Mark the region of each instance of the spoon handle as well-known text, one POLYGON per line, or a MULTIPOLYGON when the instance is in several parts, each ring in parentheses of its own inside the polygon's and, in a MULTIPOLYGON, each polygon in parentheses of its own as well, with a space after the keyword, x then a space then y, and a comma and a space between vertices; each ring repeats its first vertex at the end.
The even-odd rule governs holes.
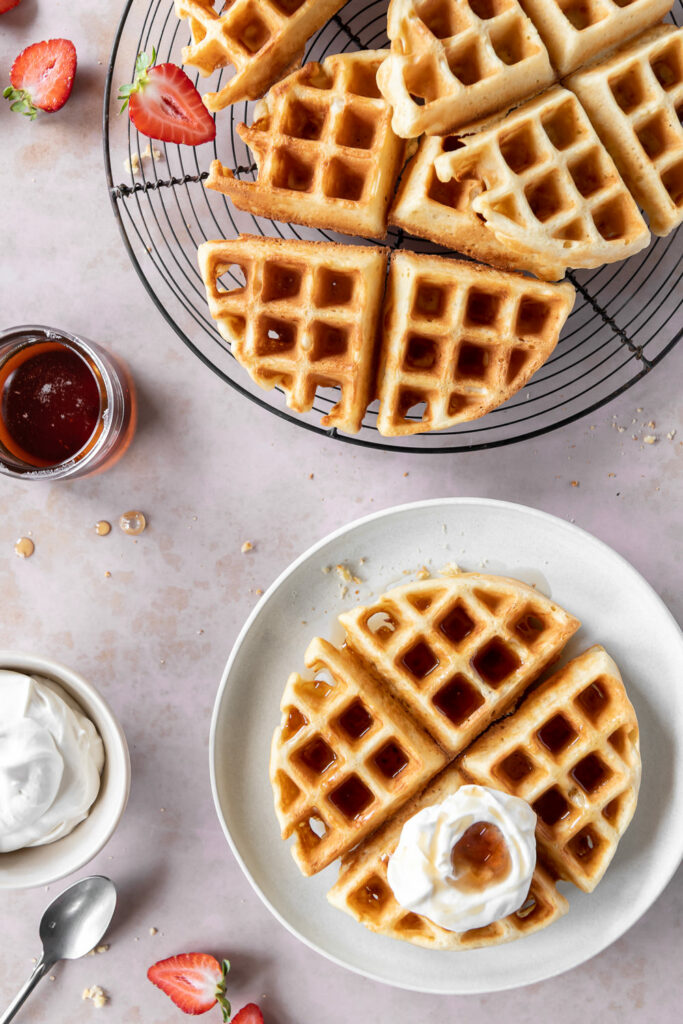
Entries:
POLYGON ((40 958, 28 980, 4 1013, 0 1018, 0 1024, 6 1024, 13 1019, 15 1015, 38 983, 42 978, 51 968, 53 964, 45 960, 44 956, 40 958))

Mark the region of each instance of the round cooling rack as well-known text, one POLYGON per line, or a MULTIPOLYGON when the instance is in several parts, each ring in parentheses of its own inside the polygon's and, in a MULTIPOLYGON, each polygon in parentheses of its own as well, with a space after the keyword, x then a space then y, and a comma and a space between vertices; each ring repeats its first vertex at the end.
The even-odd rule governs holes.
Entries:
MULTIPOLYGON (((648 249, 625 261, 590 271, 570 271, 568 276, 577 290, 577 301, 554 354, 520 393, 482 418, 441 432, 385 439, 376 430, 376 402, 368 411, 359 434, 351 436, 318 425, 338 399, 338 389, 319 389, 312 411, 302 416, 289 411, 282 391, 263 392, 237 363, 210 316, 196 257, 197 246, 206 239, 235 238, 240 232, 288 238, 347 240, 335 233, 276 222, 237 211, 224 195, 204 188, 211 160, 217 158, 242 178, 255 180, 255 167, 235 128, 239 122, 252 123, 255 103, 242 102, 217 114, 217 139, 196 149, 153 142, 138 134, 127 116, 117 117, 117 86, 133 79, 136 54, 156 48, 157 62, 181 62, 181 48, 190 41, 188 23, 175 17, 173 0, 127 0, 115 37, 105 87, 103 122, 105 168, 111 201, 125 245, 136 270, 157 308, 188 347, 232 387, 264 408, 311 431, 351 443, 384 450, 419 452, 460 452, 498 446, 538 436, 592 412, 620 394, 655 367, 683 335, 677 319, 681 301, 681 269, 676 234, 653 240, 648 249), (138 159, 139 174, 129 168, 138 159)), ((305 60, 321 60, 332 53, 386 47, 387 0, 351 0, 309 42, 305 60)), ((444 249, 390 228, 386 245, 445 254, 444 249)), ((187 68, 200 92, 217 91, 230 74, 224 70, 205 80, 187 68)), ((683 24, 683 0, 675 0, 673 22, 683 24)), ((232 277, 232 287, 243 283, 232 277)), ((230 273, 223 278, 230 288, 230 273)))

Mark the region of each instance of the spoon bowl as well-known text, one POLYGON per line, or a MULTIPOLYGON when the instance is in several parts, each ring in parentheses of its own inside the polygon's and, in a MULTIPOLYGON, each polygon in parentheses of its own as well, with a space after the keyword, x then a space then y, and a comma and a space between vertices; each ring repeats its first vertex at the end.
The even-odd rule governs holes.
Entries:
POLYGON ((104 876, 90 876, 73 884, 58 896, 46 910, 41 920, 39 932, 43 946, 45 958, 54 962, 63 959, 76 959, 88 953, 100 940, 109 926, 116 906, 116 890, 112 881, 104 876))

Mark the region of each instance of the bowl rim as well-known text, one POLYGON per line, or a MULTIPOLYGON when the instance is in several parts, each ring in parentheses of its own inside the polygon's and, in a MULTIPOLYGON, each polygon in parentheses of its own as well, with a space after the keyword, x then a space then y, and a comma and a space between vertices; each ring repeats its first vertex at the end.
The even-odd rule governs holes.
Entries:
MULTIPOLYGON (((44 656, 11 649, 0 649, 0 669, 41 675, 63 687, 93 722, 102 741, 105 754, 105 766, 116 760, 123 771, 109 774, 108 780, 114 804, 109 823, 94 843, 84 840, 75 847, 72 861, 56 870, 49 871, 43 863, 32 877, 18 881, 12 878, 12 868, 4 870, 0 853, 0 890, 14 890, 27 889, 50 884, 77 871, 90 862, 106 845, 117 828, 128 802, 131 783, 131 766, 129 749, 124 731, 111 707, 94 685, 79 673, 60 662, 44 656)), ((72 832, 50 844, 45 844, 43 848, 58 847, 72 832)))

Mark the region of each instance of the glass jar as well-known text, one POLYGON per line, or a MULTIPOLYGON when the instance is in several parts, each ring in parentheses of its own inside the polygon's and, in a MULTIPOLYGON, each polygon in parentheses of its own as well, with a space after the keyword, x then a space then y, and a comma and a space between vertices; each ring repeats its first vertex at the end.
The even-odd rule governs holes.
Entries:
POLYGON ((121 360, 94 343, 60 330, 32 325, 13 328, 0 333, 0 473, 19 479, 55 480, 88 475, 110 468, 126 451, 134 434, 137 418, 137 406, 134 385, 128 369, 121 360))

